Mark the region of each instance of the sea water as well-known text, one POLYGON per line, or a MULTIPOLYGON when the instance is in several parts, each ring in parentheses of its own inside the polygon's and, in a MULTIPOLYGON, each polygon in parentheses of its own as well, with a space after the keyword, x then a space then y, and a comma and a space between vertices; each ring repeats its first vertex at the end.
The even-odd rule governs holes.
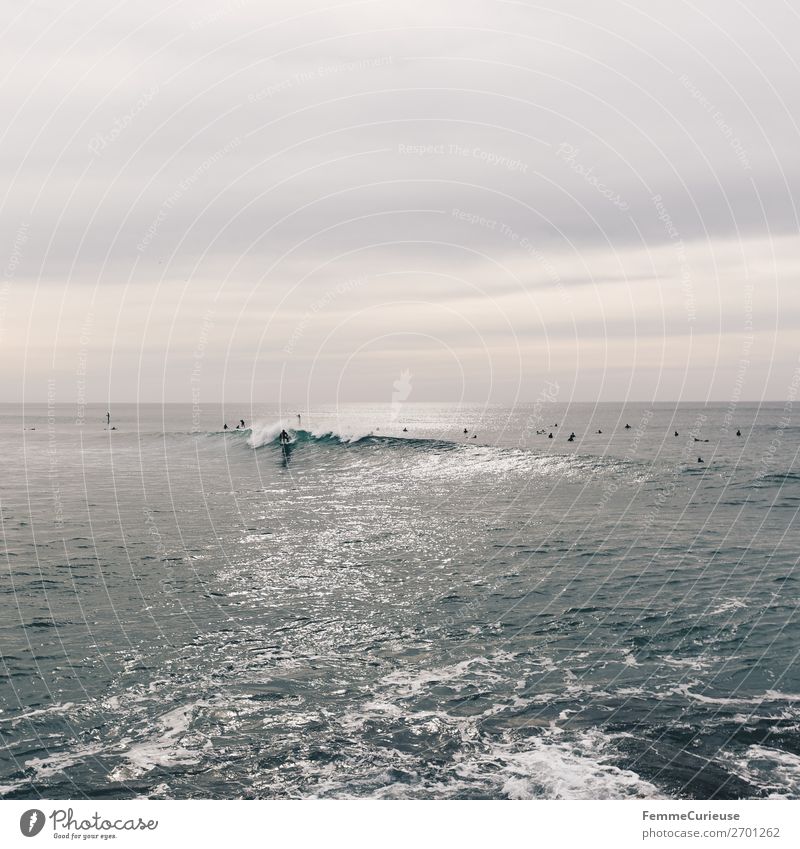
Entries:
POLYGON ((797 797, 800 793, 800 671, 798 667, 798 428, 789 405, 564 405, 549 401, 513 406, 393 404, 309 408, 115 405, 108 431, 104 408, 33 405, 0 407, 2 562, 0 574, 0 793, 7 798, 284 798, 311 797, 454 798, 797 797))

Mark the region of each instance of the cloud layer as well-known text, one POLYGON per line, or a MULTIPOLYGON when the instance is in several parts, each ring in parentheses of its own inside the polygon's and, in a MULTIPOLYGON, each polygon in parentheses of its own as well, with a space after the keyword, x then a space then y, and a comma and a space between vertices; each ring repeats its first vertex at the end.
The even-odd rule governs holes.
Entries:
POLYGON ((405 368, 415 373, 415 400, 531 400, 547 379, 558 379, 565 395, 581 399, 784 398, 797 364, 798 183, 799 15, 787 4, 569 2, 551 10, 520 2, 213 3, 81 3, 66 7, 54 3, 16 4, 2 34, 0 89, 5 120, 2 141, 0 340, 6 363, 0 385, 6 400, 45 398, 48 380, 57 379, 61 400, 73 401, 77 371, 83 370, 90 399, 190 401, 199 363, 205 400, 390 400, 393 382, 405 368))

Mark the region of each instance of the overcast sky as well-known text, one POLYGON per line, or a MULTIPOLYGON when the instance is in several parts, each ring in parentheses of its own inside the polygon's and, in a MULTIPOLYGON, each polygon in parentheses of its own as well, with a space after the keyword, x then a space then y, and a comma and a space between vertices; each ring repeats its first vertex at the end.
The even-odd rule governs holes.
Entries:
POLYGON ((559 382, 561 400, 789 398, 800 351, 800 244, 796 201, 800 177, 800 12, 787 0, 681 3, 575 0, 553 4, 459 0, 335 2, 74 2, 4 0, 0 58, 0 352, 0 400, 77 400, 232 400, 279 401, 386 400, 401 372, 411 371, 412 400, 534 401, 547 380, 559 382))

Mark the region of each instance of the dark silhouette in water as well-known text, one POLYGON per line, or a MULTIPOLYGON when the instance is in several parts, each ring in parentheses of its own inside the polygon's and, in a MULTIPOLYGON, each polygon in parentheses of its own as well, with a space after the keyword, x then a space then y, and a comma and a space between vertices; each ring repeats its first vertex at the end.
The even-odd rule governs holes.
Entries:
POLYGON ((466 434, 468 433, 468 429, 466 428, 464 428, 463 433, 466 434))
POLYGON ((704 463, 702 457, 698 457, 697 462, 700 463, 704 463))
POLYGON ((569 442, 573 442, 575 439, 575 434, 576 433, 572 432, 569 437, 568 440, 569 442))
POLYGON ((597 432, 597 434, 602 434, 602 430, 600 429, 598 429, 597 432))
POLYGON ((631 429, 631 426, 630 425, 626 423, 625 428, 626 429, 631 429))
POLYGON ((674 436, 677 437, 679 436, 679 433, 676 429, 674 432, 674 436))
POLYGON ((242 418, 240 421, 240 425, 242 429, 245 429, 246 427, 245 422, 242 418))
POLYGON ((477 435, 475 434, 473 434, 472 438, 475 439, 477 438, 477 435))
POLYGON ((737 437, 741 437, 741 432, 738 428, 736 434, 737 437))
POLYGON ((403 432, 408 432, 408 431, 407 427, 404 427, 403 430, 403 432))
POLYGON ((283 469, 288 469, 293 450, 295 449, 297 443, 292 443, 291 438, 285 429, 280 432, 279 438, 281 451, 281 465, 283 469))
POLYGON ((223 430, 228 430, 228 426, 226 422, 223 427, 223 430))
POLYGON ((553 438, 553 434, 551 431, 548 436, 549 439, 551 439, 553 438))

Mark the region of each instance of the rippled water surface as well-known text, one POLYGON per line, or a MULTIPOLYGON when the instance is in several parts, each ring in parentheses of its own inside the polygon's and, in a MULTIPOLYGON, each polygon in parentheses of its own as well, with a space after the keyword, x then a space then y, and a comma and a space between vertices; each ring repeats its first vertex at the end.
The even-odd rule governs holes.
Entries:
POLYGON ((800 794, 800 673, 798 669, 798 427, 784 405, 726 407, 546 404, 512 408, 418 405, 309 409, 302 419, 270 407, 225 411, 231 426, 242 416, 253 429, 223 433, 223 411, 154 406, 114 408, 115 431, 104 431, 104 410, 90 408, 82 426, 68 407, 0 406, 2 552, 0 646, 0 794, 14 797, 348 797, 449 798, 796 797, 800 794), (282 423, 291 428, 291 444, 283 448, 276 439, 282 423))

